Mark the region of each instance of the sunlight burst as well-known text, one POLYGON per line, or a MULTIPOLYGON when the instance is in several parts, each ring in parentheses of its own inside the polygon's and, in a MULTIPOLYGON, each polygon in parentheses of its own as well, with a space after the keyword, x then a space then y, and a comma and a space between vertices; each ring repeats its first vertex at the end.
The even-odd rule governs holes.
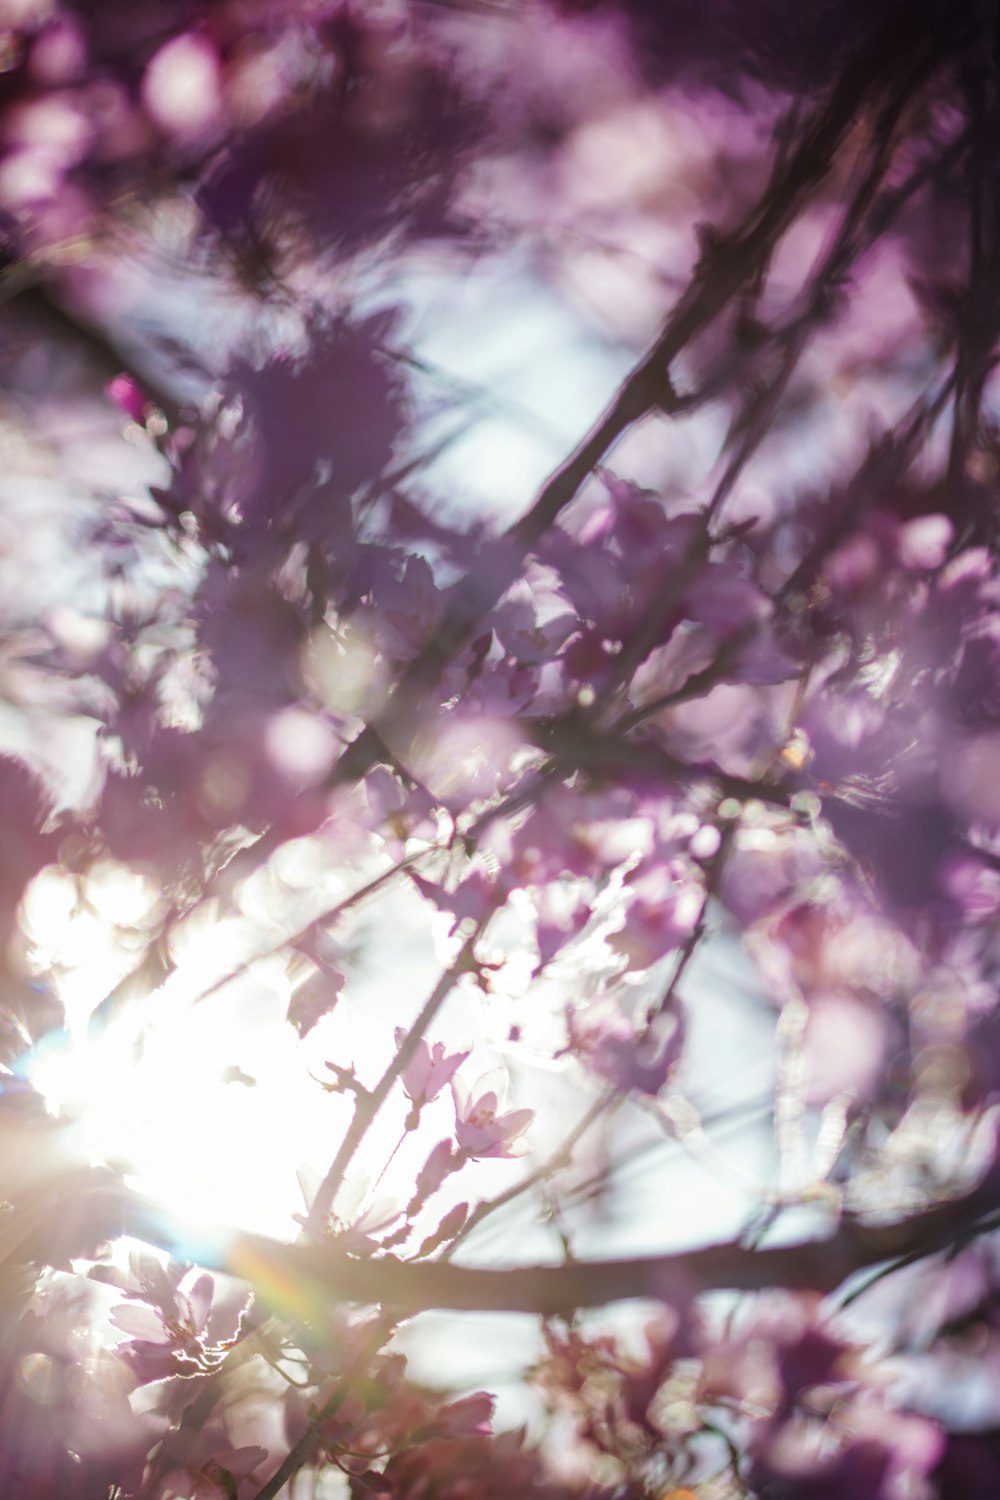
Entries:
POLYGON ((67 1122, 80 1150, 92 1161, 120 1165, 134 1190, 164 1206, 179 1225, 249 1230, 287 1238, 297 1230, 293 1216, 304 1208, 295 1168, 342 1131, 343 1103, 312 1085, 299 1039, 285 1018, 288 995, 286 965, 278 955, 227 981, 202 1002, 200 996, 231 968, 240 934, 222 929, 208 914, 188 925, 177 951, 178 966, 164 986, 104 1019, 93 1019, 97 1002, 109 992, 123 968, 122 926, 141 921, 156 899, 137 876, 110 866, 81 883, 43 871, 24 905, 23 928, 66 1010, 66 1030, 49 1034, 32 1052, 26 1074, 52 1112, 67 1122))

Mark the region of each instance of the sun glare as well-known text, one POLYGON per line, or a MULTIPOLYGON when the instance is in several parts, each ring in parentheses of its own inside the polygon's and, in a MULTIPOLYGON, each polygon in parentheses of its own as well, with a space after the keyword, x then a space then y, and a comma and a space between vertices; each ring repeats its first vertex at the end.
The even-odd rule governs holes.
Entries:
POLYGON ((239 1027, 230 1004, 191 1009, 140 1028, 123 1017, 94 1040, 66 1038, 40 1054, 30 1076, 51 1109, 69 1121, 89 1159, 120 1165, 134 1189, 167 1207, 178 1220, 209 1228, 238 1228, 285 1236, 295 1228, 291 1215, 303 1208, 294 1173, 296 1146, 303 1146, 302 1072, 291 1045, 285 1049, 255 1035, 264 1027, 239 1027))
MULTIPOLYGON (((165 923, 158 890, 144 875, 104 862, 84 877, 53 869, 42 871, 25 896, 21 919, 28 964, 64 1005, 65 1028, 46 1035, 30 1054, 25 1072, 53 1114, 63 1120, 81 1155, 120 1168, 132 1190, 153 1205, 175 1252, 196 1259, 198 1245, 224 1245, 233 1231, 293 1240, 351 1119, 351 1095, 337 1088, 338 1068, 371 1087, 393 1056, 395 1029, 414 1018, 440 971, 421 898, 403 891, 383 899, 378 934, 389 920, 395 936, 392 954, 372 950, 372 937, 361 920, 358 951, 374 955, 354 962, 346 995, 303 1039, 288 1013, 299 976, 284 937, 333 905, 330 889, 314 879, 305 890, 298 876, 310 873, 307 840, 244 883, 228 913, 209 900, 169 928, 170 977, 122 1002, 108 1000, 124 975, 132 974, 165 923)), ((409 1106, 401 1093, 369 1124, 333 1206, 333 1217, 343 1228, 369 1221, 376 1206, 398 1218, 430 1149, 452 1126, 451 1094, 446 1092, 425 1110, 424 1130, 407 1133, 409 1106)), ((479 1077, 498 1060, 487 1028, 472 1024, 458 986, 453 1011, 459 1027, 455 1050, 475 1050, 468 1077, 479 1077)), ((510 1031, 509 1005, 497 978, 492 1025, 510 1031)))
POLYGON ((53 1113, 67 1121, 79 1147, 91 1160, 119 1164, 134 1190, 164 1206, 182 1234, 185 1225, 206 1231, 240 1229, 289 1238, 304 1205, 296 1167, 330 1148, 344 1128, 344 1100, 331 1097, 313 1083, 299 1038, 285 1018, 288 996, 287 968, 280 957, 256 963, 203 1000, 203 992, 232 968, 241 934, 206 915, 180 936, 177 970, 157 992, 133 1001, 100 1026, 90 1023, 95 1007, 129 965, 129 941, 121 942, 155 908, 156 894, 141 877, 111 866, 81 882, 55 871, 44 871, 27 894, 21 920, 37 970, 44 968, 66 1010, 66 1030, 48 1035, 30 1056, 26 1074, 53 1113))

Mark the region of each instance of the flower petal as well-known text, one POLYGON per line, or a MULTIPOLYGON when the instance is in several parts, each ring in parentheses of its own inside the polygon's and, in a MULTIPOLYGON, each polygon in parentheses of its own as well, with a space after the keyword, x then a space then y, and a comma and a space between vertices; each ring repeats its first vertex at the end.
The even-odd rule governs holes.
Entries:
POLYGON ((153 1308, 143 1303, 133 1302, 117 1306, 110 1312, 110 1320, 118 1328, 130 1336, 148 1342, 163 1344, 169 1343, 169 1336, 160 1316, 153 1308))

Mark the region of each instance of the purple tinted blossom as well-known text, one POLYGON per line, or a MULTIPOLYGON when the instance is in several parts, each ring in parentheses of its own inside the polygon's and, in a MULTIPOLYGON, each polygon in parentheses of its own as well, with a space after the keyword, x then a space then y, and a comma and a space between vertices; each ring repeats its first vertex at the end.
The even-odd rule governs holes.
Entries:
POLYGON ((819 611, 856 641, 864 638, 882 665, 877 671, 838 673, 810 698, 802 722, 810 748, 801 779, 822 795, 825 817, 895 911, 910 922, 928 910, 936 923, 953 925, 965 915, 949 891, 946 870, 960 864, 995 815, 989 792, 995 710, 993 686, 996 586, 991 565, 977 547, 944 562, 944 551, 951 535, 946 517, 925 513, 903 523, 884 512, 874 512, 863 529, 847 538, 830 560, 828 589, 833 593, 819 611))
MULTIPOLYGON (((454 705, 437 719, 433 732, 416 741, 409 755, 409 766, 430 789, 438 803, 456 818, 482 799, 491 798, 509 786, 514 775, 514 764, 524 749, 524 739, 517 724, 511 722, 510 704, 498 711, 487 707, 488 694, 481 691, 478 696, 474 693, 463 694, 464 701, 454 705)), ((478 684, 481 690, 485 684, 480 677, 478 684)))
POLYGON ((430 637, 440 620, 444 606, 443 595, 436 582, 433 570, 425 558, 385 547, 368 547, 360 550, 355 567, 348 573, 339 592, 340 609, 352 623, 364 632, 391 663, 406 662, 416 655, 430 637))
POLYGON ((170 1263, 165 1265, 162 1257, 152 1250, 140 1245, 130 1248, 127 1269, 105 1264, 96 1265, 90 1272, 90 1279, 118 1288, 128 1296, 162 1308, 173 1306, 177 1286, 185 1274, 183 1267, 170 1263))
POLYGON ((498 1114, 501 1104, 496 1089, 480 1093, 467 1087, 457 1078, 451 1085, 454 1100, 456 1121, 455 1134, 462 1155, 473 1160, 516 1157, 528 1148, 521 1138, 534 1116, 534 1109, 520 1109, 498 1114))
POLYGON ((583 931, 592 915, 592 906, 579 892, 575 892, 564 883, 553 883, 531 890, 531 903, 535 918, 535 938, 539 955, 535 973, 539 972, 557 956, 565 946, 583 931))
POLYGON ((538 666, 554 660, 565 643, 577 628, 577 618, 574 613, 562 612, 548 618, 544 624, 540 622, 538 605, 527 583, 518 583, 509 593, 505 600, 490 616, 490 623, 502 647, 521 666, 538 666))
POLYGON ((655 1442, 661 1438, 661 1429, 656 1425, 652 1407, 658 1392, 678 1359, 690 1353, 687 1338, 686 1319, 666 1308, 660 1315, 645 1328, 646 1356, 641 1362, 622 1362, 621 1375, 622 1405, 629 1420, 642 1426, 655 1442))
POLYGON ((616 1004, 609 1002, 592 1004, 581 1010, 571 1007, 566 1011, 570 1049, 598 1074, 624 1091, 635 1090, 654 1097, 660 1093, 681 1058, 686 1030, 683 1013, 676 1002, 660 1011, 648 1023, 636 1023, 628 1019, 616 1004))
POLYGON ((918 1492, 940 1460, 945 1438, 938 1425, 920 1417, 894 1411, 876 1400, 858 1400, 833 1423, 789 1425, 773 1432, 754 1454, 751 1482, 765 1495, 778 1493, 789 1500, 894 1500, 918 1492))
POLYGON ((344 1225, 335 1215, 332 1221, 331 1234, 339 1248, 355 1256, 371 1255, 377 1250, 385 1239, 386 1233, 398 1220, 401 1212, 396 1205, 386 1199, 377 1199, 344 1225))
POLYGON ((829 890, 829 899, 823 904, 806 899, 775 907, 752 934, 752 947, 762 971, 780 999, 795 995, 833 994, 865 988, 891 993, 894 986, 913 977, 914 951, 899 931, 878 917, 865 900, 864 893, 846 881, 839 888, 829 890))
MULTIPOLYGON (((128 1365, 138 1383, 143 1384, 178 1374, 194 1374, 217 1363, 218 1354, 210 1348, 206 1338, 214 1291, 213 1278, 207 1274, 185 1276, 182 1270, 160 1271, 148 1267, 140 1272, 136 1291, 130 1294, 136 1299, 111 1309, 111 1323, 131 1337, 115 1351, 128 1365)), ((127 1292, 137 1278, 133 1277, 117 1281, 127 1292)))
POLYGON ((227 250, 240 255, 246 280, 264 277, 274 255, 308 259, 313 237, 357 249, 393 234, 411 237, 468 232, 452 201, 466 146, 481 135, 485 119, 458 88, 443 55, 410 35, 406 21, 328 0, 310 5, 255 4, 252 25, 243 11, 212 1, 165 18, 153 7, 137 3, 124 18, 119 5, 98 0, 77 14, 54 1, 39 7, 14 0, 3 8, 7 85, 0 115, 0 208, 16 220, 18 249, 55 245, 70 228, 69 206, 76 207, 74 227, 99 227, 119 210, 121 198, 143 192, 152 178, 195 187, 205 228, 225 236, 227 250))
POLYGON ((497 821, 488 828, 483 842, 505 871, 523 886, 545 887, 568 875, 595 880, 637 855, 651 852, 655 830, 646 810, 638 804, 636 795, 625 787, 591 791, 575 791, 561 784, 545 791, 534 803, 525 818, 514 826, 497 821))
MULTIPOLYGON (((7 774, 0 926, 6 978, 35 961, 16 933, 24 887, 57 852, 79 891, 107 851, 157 869, 164 924, 136 936, 171 964, 174 917, 207 897, 252 914, 262 895, 240 877, 253 864, 295 929, 281 843, 313 829, 338 901, 418 838, 426 847, 415 886, 465 932, 509 898, 534 919, 541 968, 590 922, 610 937, 624 991, 663 956, 696 939, 706 888, 720 892, 771 995, 790 1021, 776 1112, 780 1128, 826 1104, 814 1166, 850 1131, 837 1171, 866 1203, 897 1170, 907 1202, 927 1207, 943 1183, 924 1135, 954 1137, 966 1179, 987 1161, 976 1207, 995 1209, 991 1107, 1000 1086, 996 919, 1000 904, 1000 601, 996 576, 996 333, 995 29, 988 5, 845 3, 626 0, 561 22, 535 7, 209 0, 185 4, 0 0, 0 224, 12 334, 0 354, 16 399, 58 457, 66 360, 45 354, 52 306, 86 361, 119 343, 195 404, 170 410, 169 431, 126 432, 143 460, 173 469, 151 504, 120 505, 100 450, 84 458, 99 487, 93 607, 115 620, 106 650, 38 659, 40 717, 15 665, 4 724, 44 738, 52 696, 101 719, 107 780, 82 826, 42 835, 48 808, 24 773, 7 774), (505 235, 543 218, 546 264, 583 299, 625 264, 638 344, 667 329, 587 438, 502 539, 466 516, 465 482, 444 486, 415 415, 453 414, 404 345, 417 319, 356 313, 412 281, 395 248, 455 222, 458 192, 505 235), (207 334, 154 335, 138 264, 179 251, 243 323, 234 358, 207 334), (950 379, 949 403, 906 435, 893 415, 936 379, 950 379), (718 422, 723 468, 762 440, 720 511, 711 499, 718 422), (643 94, 621 17, 637 22, 636 62, 684 86, 643 94), (837 473, 870 420, 886 430, 853 478, 837 473), (599 468, 612 449, 631 472, 662 476, 657 494, 599 468), (459 147, 489 124, 498 128, 471 172, 459 147), (829 276, 817 268, 840 232, 849 253, 829 276), (474 110, 450 79, 461 69, 485 101, 474 110), (817 93, 779 123, 793 88, 817 93), (810 499, 796 449, 820 478, 810 499)), ((733 1247, 649 1283, 681 1311, 637 1359, 568 1325, 553 1389, 585 1447, 577 1473, 556 1487, 514 1437, 487 1442, 488 1397, 447 1405, 404 1379, 401 1356, 370 1357, 376 1322, 329 1306, 290 1333, 304 1357, 286 1434, 359 1499, 449 1500, 596 1495, 603 1467, 617 1500, 749 1485, 762 1499, 912 1500, 986 1486, 987 1437, 943 1444, 939 1424, 895 1409, 833 1326, 798 1299, 769 1316, 758 1297, 702 1331, 700 1378, 691 1299, 733 1247)), ((121 1277, 121 1358, 92 1361, 56 1327, 46 1289, 19 1323, 19 1258, 60 1263, 63 1236, 34 1203, 14 1208, 0 1319, 13 1352, 0 1403, 3 1498, 257 1494, 267 1453, 243 1410, 263 1389, 254 1369, 214 1381, 223 1346, 208 1323, 211 1282, 139 1257, 121 1277), (126 1399, 135 1379, 165 1381, 143 1426, 126 1399), (168 1422, 172 1430, 144 1476, 143 1458, 168 1422), (196 1423, 213 1400, 230 1426, 196 1423)), ((403 1076, 412 1121, 451 1082, 457 1130, 423 1160, 406 1217, 341 1196, 340 1248, 364 1255, 401 1245, 430 1196, 471 1160, 513 1156, 527 1117, 484 1080, 472 1097, 454 1077, 463 1055, 421 1042, 403 1076)), ((635 1020, 614 994, 569 1016, 570 1046, 601 1079, 652 1096, 669 1087, 684 1041, 684 1013, 672 1001, 635 1020)), ((972 1323, 940 1336, 993 1353, 993 1312, 939 1297, 923 1300, 972 1323)), ((287 1015, 304 1036, 337 998, 337 974, 296 994, 287 1015)), ((357 1109, 346 1147, 359 1146, 382 1096, 331 1064, 357 1109)), ((460 1204, 415 1251, 430 1256, 470 1221, 460 1204)), ((140 424, 148 406, 133 376, 120 376, 111 395, 140 424)), ((878 1251, 880 1239, 846 1217, 830 1244, 878 1251)), ((783 1223, 775 1252, 739 1264, 801 1267, 783 1223)), ((8 985, 11 1033, 23 1024, 8 985)))
MULTIPOLYGON (((304 89, 304 108, 279 110, 237 135, 202 183, 198 203, 208 220, 237 245, 264 245, 289 237, 308 245, 313 237, 351 252, 393 234, 413 239, 462 234, 465 226, 452 204, 456 175, 463 163, 463 151, 481 128, 479 112, 465 100, 446 71, 420 49, 407 49, 395 20, 361 13, 360 6, 336 7, 336 36, 328 19, 318 48, 337 57, 331 88, 317 95, 314 88, 304 89), (396 109, 386 108, 394 92, 396 109)), ((314 67, 316 44, 306 44, 306 56, 314 67)))
POLYGON ((609 936, 608 945, 624 958, 627 970, 644 970, 688 940, 695 930, 702 915, 704 892, 700 881, 685 861, 673 860, 665 862, 649 860, 625 877, 625 888, 630 897, 622 927, 609 936))
MULTIPOLYGON (((610 671, 619 644, 656 622, 649 634, 648 650, 668 640, 685 612, 678 601, 665 611, 656 604, 664 598, 665 581, 684 563, 701 525, 699 518, 690 514, 668 518, 658 499, 614 480, 611 499, 593 513, 577 540, 556 527, 543 540, 542 557, 558 574, 568 600, 585 628, 568 649, 574 675, 596 679, 600 671, 610 671), (593 665, 585 671, 583 642, 593 657, 593 665)), ((687 572, 683 584, 691 586, 687 572)))
POLYGON ((562 659, 569 676, 588 685, 598 685, 610 676, 620 645, 616 639, 606 637, 601 629, 593 626, 578 632, 568 644, 562 659))
POLYGON ((902 525, 896 543, 897 556, 901 565, 908 570, 915 572, 929 572, 941 567, 947 560, 949 547, 954 535, 954 523, 944 514, 931 514, 919 517, 902 525))
MULTIPOLYGON (((418 1041, 412 1057, 403 1070, 401 1082, 404 1090, 418 1114, 421 1108, 439 1095, 442 1089, 451 1081, 459 1066, 470 1054, 470 1050, 447 1054, 443 1043, 437 1042, 430 1045, 422 1038, 418 1041)), ((401 1047, 406 1039, 407 1033, 404 1028, 398 1027, 393 1031, 397 1049, 401 1047)))
POLYGON ((962 1095, 968 1107, 990 1105, 1000 1099, 1000 1011, 992 1007, 985 1014, 971 1015, 965 1024, 964 1047, 956 1062, 961 1066, 960 1058, 964 1059, 967 1074, 963 1082, 962 1095))
POLYGON ((720 674, 723 679, 751 685, 764 686, 785 682, 800 675, 801 664, 792 653, 790 643, 777 633, 770 622, 765 622, 752 630, 748 642, 740 645, 733 654, 733 665, 720 674))
MULTIPOLYGON (((16 1500, 31 1500, 51 1494, 78 1500, 106 1494, 116 1483, 134 1494, 140 1489, 147 1454, 163 1435, 169 1420, 147 1409, 133 1410, 129 1398, 134 1385, 124 1365, 99 1344, 92 1331, 102 1322, 101 1307, 92 1287, 76 1275, 24 1274, 9 1264, 5 1276, 7 1291, 2 1318, 4 1344, 0 1366, 0 1441, 4 1492, 16 1500), (87 1340, 87 1358, 80 1359, 81 1333, 87 1340)), ((65 1217, 68 1205, 62 1193, 52 1211, 65 1217)))
POLYGON ((465 1437, 492 1433, 492 1419, 496 1399, 487 1392, 479 1391, 441 1407, 436 1416, 432 1435, 436 1437, 465 1437))
POLYGON ((448 914, 452 919, 449 931, 462 922, 472 922, 478 925, 502 903, 498 898, 507 894, 480 868, 475 868, 451 892, 415 873, 410 872, 410 878, 423 896, 442 912, 448 914))
POLYGON ((357 545, 352 535, 351 495, 387 464, 406 421, 400 370, 377 352, 393 326, 391 316, 384 315, 355 326, 340 322, 309 328, 303 347, 268 358, 258 365, 236 358, 197 427, 179 428, 164 445, 174 467, 169 486, 154 493, 170 517, 194 516, 207 543, 224 548, 253 567, 287 554, 296 542, 338 546, 338 576, 342 575, 357 545))
POLYGON ((737 837, 725 863, 719 883, 719 894, 723 903, 744 928, 750 928, 789 898, 792 891, 817 875, 820 862, 811 837, 795 827, 785 824, 766 831, 770 836, 756 844, 737 837))
POLYGON ((848 990, 838 993, 813 995, 810 999, 809 1013, 802 1044, 803 1067, 806 1074, 805 1097, 811 1105, 821 1106, 834 1099, 847 1097, 861 1105, 876 1097, 884 1088, 889 1049, 900 1042, 898 1028, 881 1007, 848 990))
POLYGON ((158 1324, 163 1340, 187 1337, 198 1339, 204 1333, 213 1299, 214 1283, 210 1275, 203 1273, 194 1277, 186 1291, 182 1291, 184 1279, 176 1285, 169 1300, 164 1296, 155 1308, 136 1302, 126 1303, 112 1311, 111 1318, 123 1331, 152 1337, 150 1315, 158 1324))
POLYGON ((539 1455, 524 1448, 524 1433, 505 1432, 493 1439, 478 1435, 434 1439, 391 1457, 382 1474, 370 1476, 376 1494, 392 1500, 423 1500, 432 1495, 443 1500, 460 1500, 474 1495, 477 1500, 507 1500, 514 1494, 534 1496, 539 1500, 568 1500, 573 1490, 548 1482, 539 1455))
POLYGON ((379 344, 390 338, 393 317, 382 315, 356 327, 337 325, 328 330, 317 330, 314 343, 304 358, 278 357, 256 370, 238 362, 229 373, 229 383, 244 401, 258 467, 257 485, 241 506, 241 521, 279 531, 290 526, 292 537, 322 535, 360 484, 378 473, 388 461, 403 424, 401 384, 397 370, 376 352, 379 344))
POLYGON ((1000 719, 1000 619, 994 618, 977 625, 975 630, 962 644, 956 669, 948 688, 949 701, 961 723, 971 728, 984 727, 1000 719))
POLYGON ((257 573, 235 571, 218 563, 207 567, 197 594, 195 615, 200 640, 211 658, 215 702, 229 706, 236 700, 278 708, 298 701, 302 694, 301 651, 306 639, 306 623, 299 609, 285 598, 272 580, 257 573))
POLYGON ((193 763, 186 735, 167 730, 156 737, 148 768, 133 776, 112 772, 106 777, 97 810, 108 852, 125 862, 145 863, 172 874, 192 859, 206 828, 183 780, 183 768, 193 763), (156 762, 162 758, 163 774, 158 775, 156 762))
MULTIPOLYGON (((24 763, 6 755, 0 755, 0 806, 3 810, 4 851, 0 866, 0 974, 6 974, 6 948, 15 927, 18 905, 28 883, 54 854, 57 842, 56 835, 45 827, 50 810, 50 802, 41 784, 24 763)), ((8 986, 12 982, 8 977, 4 982, 8 986)))
POLYGON ((813 1387, 836 1387, 843 1395, 857 1388, 859 1377, 856 1348, 823 1317, 817 1300, 775 1293, 761 1298, 752 1317, 741 1330, 718 1344, 710 1341, 703 1351, 699 1390, 712 1399, 729 1396, 755 1404, 761 1412, 762 1431, 768 1431, 768 1423, 780 1424, 805 1402, 813 1387))
POLYGON ((746 577, 742 568, 735 561, 725 560, 705 567, 687 595, 686 612, 689 618, 705 626, 716 639, 721 641, 764 621, 770 613, 769 603, 756 584, 746 577))
POLYGON ((476 1392, 453 1402, 411 1384, 405 1378, 405 1360, 398 1354, 382 1354, 372 1362, 372 1381, 355 1384, 345 1392, 336 1376, 319 1384, 316 1402, 307 1405, 297 1391, 290 1391, 286 1404, 288 1441, 296 1442, 313 1427, 318 1429, 325 1452, 350 1474, 363 1476, 362 1493, 395 1493, 383 1488, 380 1460, 387 1453, 401 1455, 410 1450, 419 1451, 427 1445, 460 1445, 481 1440, 490 1435, 494 1399, 485 1392, 476 1392), (315 1412, 332 1398, 337 1408, 317 1424, 315 1412))
POLYGON ((81 75, 86 64, 87 43, 83 25, 77 17, 57 11, 45 20, 33 36, 28 57, 28 68, 35 82, 43 86, 58 86, 75 82, 81 75))
POLYGON ((980 856, 969 853, 956 856, 943 862, 939 875, 940 887, 956 909, 963 924, 973 925, 994 919, 1000 909, 1000 872, 980 856))
POLYGON ((776 1295, 761 1300, 753 1318, 740 1334, 704 1350, 700 1391, 711 1399, 733 1397, 752 1413, 748 1449, 752 1460, 751 1480, 755 1493, 797 1500, 857 1500, 899 1500, 908 1495, 926 1493, 926 1481, 941 1457, 945 1440, 937 1422, 893 1408, 887 1384, 859 1358, 860 1352, 819 1316, 818 1302, 776 1295))
POLYGON ((204 1372, 197 1351, 193 1353, 175 1348, 171 1344, 158 1339, 145 1339, 138 1337, 124 1342, 116 1352, 138 1386, 146 1385, 179 1376, 192 1376, 204 1372))
POLYGON ((56 1494, 63 1500, 90 1500, 119 1490, 128 1496, 140 1494, 149 1452, 163 1436, 168 1420, 160 1414, 133 1412, 128 1397, 129 1380, 122 1364, 96 1355, 84 1362, 71 1355, 60 1361, 8 1342, 5 1351, 3 1410, 0 1414, 4 1491, 11 1500, 36 1500, 56 1494))
POLYGON ((641 638, 645 647, 640 660, 669 643, 686 620, 704 628, 716 648, 739 639, 746 675, 731 665, 730 670, 744 681, 781 681, 794 674, 794 663, 773 643, 755 650, 753 643, 757 632, 771 621, 772 607, 742 561, 733 556, 707 559, 701 519, 692 513, 668 516, 659 499, 606 475, 611 499, 592 513, 577 541, 554 530, 546 544, 546 557, 558 573, 583 627, 570 640, 563 658, 572 676, 594 684, 615 675, 615 661, 622 646, 641 638))
POLYGON ((364 783, 365 796, 371 812, 373 829, 391 845, 401 851, 410 837, 433 839, 437 832, 434 820, 435 801, 423 787, 415 786, 406 789, 399 779, 382 766, 373 769, 366 777, 364 783))
POLYGON ((130 375, 123 373, 116 376, 106 387, 106 395, 134 422, 142 426, 146 419, 147 398, 136 380, 130 375))
POLYGON ((163 1454, 170 1467, 163 1480, 165 1494, 182 1493, 198 1500, 250 1500, 260 1487, 260 1479, 253 1477, 268 1458, 268 1449, 258 1445, 232 1446, 226 1433, 216 1425, 200 1429, 191 1424, 174 1429, 164 1441, 163 1454))
MULTIPOLYGON (((347 1177, 337 1191, 333 1208, 326 1220, 325 1233, 336 1242, 339 1249, 358 1256, 370 1255, 377 1249, 384 1234, 400 1217, 401 1211, 394 1199, 386 1195, 374 1198, 372 1180, 368 1174, 358 1171, 347 1177)), ((313 1203, 319 1180, 309 1183, 310 1174, 300 1173, 299 1180, 307 1205, 313 1203)), ((296 1221, 306 1227, 310 1227, 310 1219, 304 1215, 295 1215, 296 1221)))
POLYGON ((883 508, 873 512, 862 525, 835 548, 824 563, 824 580, 838 598, 850 602, 855 608, 864 607, 886 592, 901 607, 913 597, 913 579, 899 574, 899 568, 907 575, 927 574, 941 568, 947 560, 948 547, 954 535, 954 524, 943 514, 923 514, 905 521, 883 508))
POLYGON ((118 858, 169 868, 195 862, 201 846, 221 831, 241 824, 258 832, 271 823, 281 822, 288 837, 311 832, 325 819, 327 808, 321 780, 330 764, 333 744, 328 725, 308 714, 274 715, 248 703, 219 703, 212 708, 202 729, 191 734, 173 729, 156 729, 140 770, 134 775, 111 772, 105 781, 100 806, 107 846, 118 858))
POLYGON ((781 748, 787 735, 787 715, 788 689, 777 689, 771 694, 748 682, 720 680, 732 674, 724 670, 717 684, 706 692, 664 712, 657 720, 672 754, 689 764, 702 763, 706 768, 715 766, 729 773, 753 779, 760 764, 769 761, 781 748))

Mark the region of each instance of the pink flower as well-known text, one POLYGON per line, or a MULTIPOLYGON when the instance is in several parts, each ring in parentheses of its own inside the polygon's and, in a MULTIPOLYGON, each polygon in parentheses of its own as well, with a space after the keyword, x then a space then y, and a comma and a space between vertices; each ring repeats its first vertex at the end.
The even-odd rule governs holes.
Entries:
POLYGON ((451 1084, 456 1110, 456 1136, 460 1150, 466 1157, 474 1159, 499 1158, 511 1158, 522 1154, 525 1147, 519 1148, 517 1143, 534 1116, 534 1111, 530 1109, 513 1110, 500 1115, 500 1100, 497 1092, 491 1089, 475 1098, 459 1079, 451 1084))
POLYGON ((173 1466, 164 1481, 167 1493, 182 1493, 196 1500, 216 1500, 220 1497, 250 1497, 259 1489, 259 1480, 250 1478, 268 1458, 268 1450, 258 1445, 243 1445, 239 1447, 217 1446, 227 1442, 227 1435, 216 1426, 207 1430, 179 1429, 169 1434, 164 1443, 164 1452, 173 1466))
POLYGON ((120 373, 111 380, 105 389, 106 395, 134 422, 140 425, 145 424, 148 401, 143 391, 133 377, 125 373, 120 373))
POLYGON ((175 1374, 192 1374, 205 1367, 207 1350, 204 1336, 213 1299, 214 1284, 211 1275, 202 1274, 183 1292, 178 1284, 166 1295, 157 1296, 152 1286, 144 1295, 155 1298, 156 1306, 135 1299, 111 1309, 111 1321, 131 1338, 119 1347, 119 1354, 129 1365, 141 1384, 175 1374))
MULTIPOLYGON (((326 1220, 326 1233, 338 1242, 338 1247, 350 1254, 360 1256, 369 1255, 379 1248, 380 1239, 400 1218, 401 1210, 393 1199, 385 1195, 372 1198, 373 1186, 371 1176, 359 1171, 350 1174, 338 1189, 332 1210, 326 1220)), ((299 1173, 299 1180, 307 1205, 312 1204, 318 1189, 318 1179, 311 1181, 312 1173, 299 1173)), ((311 1220, 305 1215, 294 1215, 295 1220, 308 1229, 311 1220)))
POLYGON ((476 868, 451 892, 415 873, 410 872, 410 878, 421 894, 442 912, 447 913, 452 919, 449 930, 453 930, 456 924, 470 920, 478 924, 484 921, 506 898, 506 892, 482 870, 476 868))
POLYGON ((695 870, 686 862, 674 859, 659 863, 655 858, 647 861, 626 878, 625 886, 631 897, 622 927, 608 938, 608 945, 625 959, 626 970, 639 971, 647 969, 665 955, 675 950, 691 937, 701 917, 704 898, 703 888, 695 870))
POLYGON ((486 1392, 478 1391, 441 1407, 431 1429, 434 1436, 455 1437, 492 1434, 492 1419, 496 1399, 486 1392))
POLYGON ((215 1369, 234 1338, 224 1336, 228 1329, 235 1336, 242 1314, 230 1317, 213 1304, 215 1286, 212 1276, 173 1264, 163 1265, 153 1253, 139 1249, 131 1255, 128 1271, 109 1266, 94 1266, 90 1278, 120 1288, 130 1300, 111 1309, 110 1322, 130 1337, 117 1346, 116 1352, 140 1385, 178 1375, 194 1375, 215 1369))
MULTIPOLYGON (((451 1080, 461 1064, 470 1054, 468 1050, 452 1054, 446 1054, 442 1042, 437 1042, 430 1046, 421 1038, 413 1056, 403 1070, 402 1083, 405 1094, 413 1103, 415 1112, 419 1112, 425 1104, 434 1099, 451 1080)), ((408 1034, 402 1027, 396 1027, 394 1034, 397 1048, 401 1048, 408 1034)))
POLYGON ((571 1047, 595 1072, 623 1090, 637 1090, 655 1098, 667 1082, 681 1056, 686 1032, 683 1013, 675 1003, 661 1012, 646 1026, 637 1026, 613 1004, 597 1003, 578 1014, 571 1006, 566 1013, 571 1047))

